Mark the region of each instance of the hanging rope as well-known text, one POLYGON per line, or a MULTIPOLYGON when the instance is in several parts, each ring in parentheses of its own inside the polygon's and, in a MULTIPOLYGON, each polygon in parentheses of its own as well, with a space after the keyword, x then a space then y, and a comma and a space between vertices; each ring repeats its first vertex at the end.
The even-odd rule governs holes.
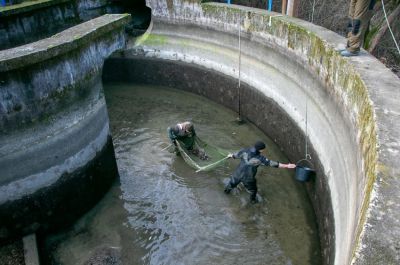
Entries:
POLYGON ((305 158, 306 160, 309 159, 311 160, 311 157, 309 153, 308 152, 308 98, 306 98, 306 108, 305 125, 306 125, 305 132, 305 158))
POLYGON ((239 23, 238 21, 239 34, 238 47, 239 51, 238 68, 238 110, 239 118, 241 121, 241 86, 240 88, 241 82, 241 12, 239 12, 239 23))
POLYGON ((385 6, 383 0, 381 0, 382 6, 384 12, 386 23, 387 21, 388 28, 390 32, 397 49, 399 54, 400 54, 400 50, 399 45, 398 45, 394 35, 391 28, 390 24, 388 20, 387 15, 385 8, 385 6))
POLYGON ((238 25, 239 31, 239 41, 238 39, 239 52, 238 69, 238 85, 240 89, 241 77, 241 12, 239 12, 239 21, 238 25))

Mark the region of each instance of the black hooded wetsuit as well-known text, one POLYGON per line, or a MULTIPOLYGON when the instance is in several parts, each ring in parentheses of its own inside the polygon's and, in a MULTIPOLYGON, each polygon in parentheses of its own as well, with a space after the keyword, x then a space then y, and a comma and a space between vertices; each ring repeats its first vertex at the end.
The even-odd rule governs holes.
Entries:
POLYGON ((274 161, 268 159, 262 155, 253 147, 249 148, 243 149, 233 155, 233 158, 240 158, 241 162, 231 177, 230 181, 225 188, 225 192, 228 193, 234 188, 241 182, 243 183, 247 190, 251 192, 250 199, 252 202, 256 202, 257 186, 255 175, 256 175, 258 167, 263 164, 264 165, 274 167, 279 167, 279 162, 274 161))

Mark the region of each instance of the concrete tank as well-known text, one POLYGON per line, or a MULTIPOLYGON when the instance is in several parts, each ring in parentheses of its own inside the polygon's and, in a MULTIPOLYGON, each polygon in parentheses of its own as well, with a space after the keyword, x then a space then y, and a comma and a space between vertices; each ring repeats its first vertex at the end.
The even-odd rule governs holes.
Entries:
POLYGON ((304 158, 306 135, 310 153, 317 170, 317 178, 307 185, 317 216, 325 264, 398 264, 400 260, 398 239, 400 235, 399 171, 395 163, 399 148, 399 123, 393 122, 399 119, 400 80, 373 57, 364 51, 360 57, 342 58, 336 49, 345 43, 345 39, 328 30, 301 20, 262 10, 238 6, 189 0, 167 1, 148 0, 147 4, 152 10, 152 23, 147 33, 141 38, 133 40, 122 54, 107 61, 104 75, 107 80, 122 80, 167 85, 191 91, 208 97, 237 111, 239 92, 237 88, 239 73, 242 84, 241 97, 241 113, 277 142, 292 161, 304 158), (107 71, 119 65, 118 73, 107 71))

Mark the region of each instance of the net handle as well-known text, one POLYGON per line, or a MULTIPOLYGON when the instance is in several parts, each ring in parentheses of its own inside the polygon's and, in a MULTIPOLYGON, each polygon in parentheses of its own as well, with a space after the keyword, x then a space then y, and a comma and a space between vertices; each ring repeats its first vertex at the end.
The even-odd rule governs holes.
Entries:
POLYGON ((220 163, 229 158, 230 157, 225 157, 213 163, 203 167, 201 167, 195 171, 197 173, 201 171, 203 171, 220 163))

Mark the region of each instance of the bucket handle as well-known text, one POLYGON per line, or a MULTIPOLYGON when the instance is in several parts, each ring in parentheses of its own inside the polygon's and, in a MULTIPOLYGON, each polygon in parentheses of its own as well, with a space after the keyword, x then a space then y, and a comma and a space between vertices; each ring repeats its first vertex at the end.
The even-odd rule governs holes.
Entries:
POLYGON ((298 161, 297 160, 296 166, 300 163, 298 162, 304 161, 308 162, 314 169, 314 164, 310 161, 307 159, 302 159, 298 161))

